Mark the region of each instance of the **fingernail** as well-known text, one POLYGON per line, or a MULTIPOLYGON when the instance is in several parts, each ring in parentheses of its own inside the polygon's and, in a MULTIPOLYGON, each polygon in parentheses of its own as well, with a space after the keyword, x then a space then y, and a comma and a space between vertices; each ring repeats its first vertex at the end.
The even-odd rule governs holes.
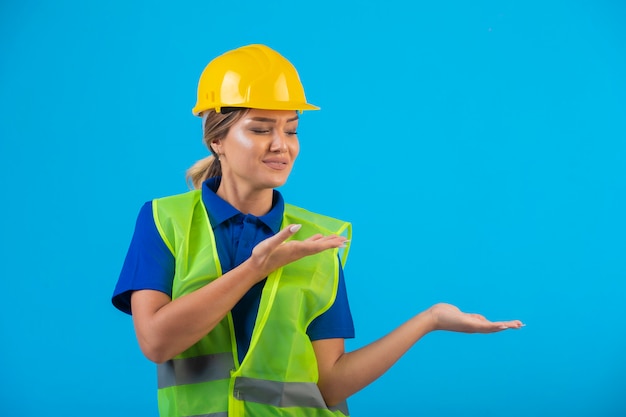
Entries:
POLYGON ((303 225, 299 224, 295 224, 295 225, 290 226, 289 230, 293 233, 297 232, 301 227, 303 225))

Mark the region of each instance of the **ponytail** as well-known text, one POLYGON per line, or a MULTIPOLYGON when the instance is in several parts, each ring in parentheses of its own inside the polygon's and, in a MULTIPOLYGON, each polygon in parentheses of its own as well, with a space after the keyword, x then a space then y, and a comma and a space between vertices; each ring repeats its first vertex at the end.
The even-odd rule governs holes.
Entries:
POLYGON ((222 175, 220 161, 214 155, 210 155, 196 162, 186 171, 186 181, 190 189, 199 189, 204 181, 209 178, 221 176, 222 175))

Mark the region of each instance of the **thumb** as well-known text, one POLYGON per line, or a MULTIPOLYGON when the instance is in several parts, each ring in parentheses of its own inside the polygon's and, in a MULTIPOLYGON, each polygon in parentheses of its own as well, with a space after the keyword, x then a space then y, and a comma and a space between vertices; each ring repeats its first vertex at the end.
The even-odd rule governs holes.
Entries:
POLYGON ((289 226, 285 229, 287 229, 292 233, 290 234, 295 234, 302 226, 301 224, 294 224, 289 226))
POLYGON ((272 246, 277 246, 285 242, 289 238, 295 234, 303 226, 300 224, 291 224, 282 229, 277 233, 273 236, 267 240, 272 242, 272 246))
POLYGON ((288 238, 294 235, 301 229, 302 225, 300 224, 291 224, 286 227, 279 232, 278 235, 281 235, 281 242, 283 242, 288 238))

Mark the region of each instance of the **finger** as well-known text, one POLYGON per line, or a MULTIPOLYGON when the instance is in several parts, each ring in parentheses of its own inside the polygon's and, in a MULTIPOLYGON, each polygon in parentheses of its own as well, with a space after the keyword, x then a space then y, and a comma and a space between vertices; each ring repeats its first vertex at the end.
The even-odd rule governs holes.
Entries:
POLYGON ((330 235, 322 238, 318 240, 318 242, 328 247, 333 247, 337 248, 340 247, 344 247, 347 240, 344 236, 330 235))
POLYGON ((325 236, 321 234, 315 234, 302 242, 314 242, 323 244, 327 244, 329 243, 333 246, 337 245, 341 245, 347 241, 346 237, 335 235, 331 235, 325 236))
POLYGON ((290 224, 279 231, 275 236, 284 236, 286 240, 286 238, 296 233, 300 229, 302 225, 300 224, 290 224))
POLYGON ((295 234, 301 227, 303 225, 299 224, 294 224, 289 226, 285 229, 288 229, 291 234, 295 234))
POLYGON ((323 235, 318 233, 304 240, 306 242, 313 242, 318 241, 324 238, 324 236, 323 235))
POLYGON ((280 236, 281 241, 283 242, 298 232, 302 226, 301 224, 292 224, 288 226, 279 231, 280 232, 276 234, 276 236, 280 236))
POLYGON ((344 244, 345 238, 340 237, 336 236, 315 236, 304 241, 297 242, 298 246, 304 251, 310 254, 318 253, 325 250, 342 247, 344 244))
POLYGON ((265 240, 273 243, 273 248, 284 242, 290 237, 297 233, 300 229, 302 225, 300 224, 291 224, 286 227, 282 229, 277 233, 273 236, 265 240))
POLYGON ((346 240, 345 237, 334 235, 328 235, 326 236, 322 236, 320 239, 320 240, 325 241, 334 241, 338 240, 342 241, 346 240))
POLYGON ((508 321, 493 323, 499 327, 497 328, 501 330, 512 329, 518 329, 524 326, 525 326, 521 321, 517 320, 511 320, 513 321, 508 321))

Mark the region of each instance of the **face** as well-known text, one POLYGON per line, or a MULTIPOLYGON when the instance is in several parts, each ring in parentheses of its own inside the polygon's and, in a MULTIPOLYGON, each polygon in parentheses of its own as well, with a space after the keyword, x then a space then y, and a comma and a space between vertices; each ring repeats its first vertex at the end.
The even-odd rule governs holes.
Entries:
POLYGON ((229 130, 225 138, 214 141, 211 145, 214 150, 219 156, 222 169, 222 182, 232 182, 239 188, 245 188, 254 191, 279 187, 285 183, 290 173, 299 151, 299 144, 297 136, 298 116, 297 111, 268 110, 250 109, 245 116, 236 122, 229 130))

